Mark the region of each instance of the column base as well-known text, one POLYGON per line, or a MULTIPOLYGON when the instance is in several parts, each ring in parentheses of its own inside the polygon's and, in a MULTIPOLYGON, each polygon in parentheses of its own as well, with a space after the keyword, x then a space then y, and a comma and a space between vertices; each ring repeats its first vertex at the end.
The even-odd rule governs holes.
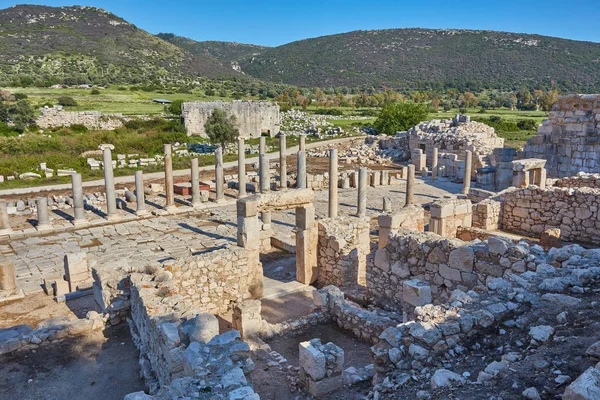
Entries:
POLYGON ((223 198, 219 199, 216 199, 212 200, 213 202, 218 204, 221 203, 225 202, 226 200, 223 198))
POLYGON ((114 214, 112 215, 108 215, 104 218, 108 221, 116 221, 120 219, 120 216, 118 214, 114 214))
POLYGON ((165 208, 163 209, 169 213, 173 213, 177 211, 177 207, 174 205, 170 206, 163 207, 165 208))
POLYGON ((75 219, 71 221, 72 225, 76 226, 80 226, 87 225, 89 222, 85 219, 75 219))
POLYGON ((151 215, 151 213, 147 210, 140 210, 135 212, 135 215, 139 217, 145 217, 151 215))
POLYGON ((53 230, 53 229, 52 225, 48 224, 42 224, 44 225, 39 225, 34 228, 39 232, 45 232, 53 230))
POLYGON ((3 236, 8 236, 13 233, 13 230, 11 229, 1 229, 0 232, 0 237, 3 236))

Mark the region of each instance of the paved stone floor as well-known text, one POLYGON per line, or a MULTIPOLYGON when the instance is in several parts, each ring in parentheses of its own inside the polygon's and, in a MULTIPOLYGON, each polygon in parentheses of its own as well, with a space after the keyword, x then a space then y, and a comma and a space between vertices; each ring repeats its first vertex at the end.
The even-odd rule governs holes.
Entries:
MULTIPOLYGON (((219 247, 236 243, 236 218, 235 203, 231 201, 222 206, 202 213, 190 213, 174 215, 164 215, 146 219, 128 221, 109 225, 97 226, 34 237, 16 239, 0 244, 0 261, 9 260, 15 264, 18 283, 27 293, 38 291, 44 278, 59 277, 64 273, 63 258, 66 253, 84 251, 100 265, 113 263, 135 265, 180 257, 196 253, 210 251, 219 247)), ((404 205, 405 182, 401 180, 390 186, 368 188, 368 214, 374 217, 380 213, 384 196, 391 197, 394 210, 404 205)), ((434 186, 427 180, 417 179, 415 202, 426 203, 447 195, 459 193, 461 186, 447 181, 437 181, 434 186)), ((294 244, 295 210, 273 213, 273 226, 276 236, 282 240, 294 244)), ((357 189, 339 189, 340 206, 339 215, 356 213, 357 189)), ((326 217, 328 190, 315 191, 315 206, 317 217, 326 217)))

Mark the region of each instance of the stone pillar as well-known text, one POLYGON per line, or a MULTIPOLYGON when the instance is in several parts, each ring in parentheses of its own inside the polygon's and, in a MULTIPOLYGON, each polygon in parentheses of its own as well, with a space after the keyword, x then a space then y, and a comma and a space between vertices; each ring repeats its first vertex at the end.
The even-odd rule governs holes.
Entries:
POLYGON ((432 176, 431 180, 434 181, 437 179, 437 174, 438 156, 438 146, 434 147, 433 146, 431 166, 432 170, 432 176))
POLYGON ((174 189, 172 159, 172 148, 171 144, 164 144, 164 161, 165 183, 166 204, 165 209, 170 212, 175 209, 174 194, 174 189))
POLYGON ((258 204, 256 200, 256 196, 247 198, 237 200, 237 245, 249 250, 254 250, 258 251, 260 246, 260 228, 258 218, 258 204))
POLYGON ((392 204, 391 199, 390 197, 383 197, 383 204, 382 211, 385 212, 391 212, 392 208, 392 204))
POLYGON ((0 199, 0 235, 7 235, 11 233, 12 231, 10 226, 6 200, 2 199, 0 199))
POLYGON ((223 147, 219 144, 216 149, 215 154, 215 169, 216 191, 216 196, 215 201, 220 202, 224 200, 224 182, 223 159, 223 147))
POLYGON ((297 155, 297 179, 296 188, 301 189, 306 188, 306 157, 304 151, 299 151, 297 155))
POLYGON ((246 182, 245 159, 245 143, 244 138, 238 136, 238 179, 239 185, 238 198, 245 197, 247 195, 246 190, 246 182))
POLYGON ((76 225, 83 223, 86 221, 84 204, 83 197, 82 177, 80 173, 71 175, 72 181, 72 193, 73 201, 74 215, 73 224, 76 225))
POLYGON ((540 179, 539 185, 538 185, 540 189, 545 189, 546 187, 547 172, 546 168, 541 168, 539 172, 539 181, 540 179))
POLYGON ((261 136, 259 140, 259 165, 260 185, 260 189, 261 193, 267 193, 270 189, 269 163, 266 157, 266 138, 261 136))
POLYGON ((232 313, 232 325, 233 329, 238 330, 242 338, 246 338, 257 335, 260 333, 262 325, 261 308, 261 300, 247 300, 242 303, 237 303, 233 306, 232 313))
POLYGON ((411 164, 408 165, 406 181, 406 199, 405 206, 409 205, 414 204, 414 197, 415 175, 415 165, 411 164))
POLYGON ((41 197, 37 197, 36 202, 38 219, 36 228, 38 231, 51 229, 48 212, 48 204, 46 195, 41 197))
POLYGON ((286 146, 286 137, 284 133, 280 133, 280 189, 287 189, 287 174, 286 153, 287 153, 286 146))
POLYGON ((15 269, 13 263, 5 259, 0 266, 0 291, 10 292, 14 292, 17 288, 15 269))
POLYGON ((201 197, 199 185, 199 163, 197 158, 193 158, 191 161, 191 182, 192 202, 192 206, 195 207, 201 204, 201 197))
POLYGON ((466 149, 465 154, 465 164, 463 181, 463 185, 462 194, 468 194, 470 189, 472 170, 472 152, 466 149))
POLYGON ((117 211, 116 200, 116 196, 114 184, 114 180, 112 164, 112 156, 111 151, 115 147, 111 144, 106 144, 104 145, 100 145, 100 148, 103 152, 103 165, 104 171, 105 187, 107 207, 107 219, 114 219, 118 217, 117 211))
POLYGON ((360 218, 366 216, 367 204, 367 198, 368 176, 368 169, 365 167, 360 167, 358 175, 358 191, 357 214, 360 218))
POLYGON ((318 228, 315 222, 315 213, 314 208, 311 204, 310 206, 296 207, 296 280, 301 283, 309 285, 318 279, 317 264, 318 228))
POLYGON ((299 151, 303 152, 307 151, 305 150, 306 144, 306 135, 304 134, 300 134, 299 137, 299 151))
POLYGON ((143 177, 143 171, 136 171, 135 175, 136 209, 136 216, 144 216, 149 214, 145 207, 145 197, 143 177))
POLYGON ((399 228, 400 224, 400 219, 399 215, 384 214, 386 215, 380 215, 378 218, 379 235, 378 248, 383 248, 389 241, 389 236, 392 231, 396 232, 399 228))
POLYGON ((329 218, 334 218, 338 216, 338 162, 337 149, 331 149, 329 156, 329 203, 328 214, 329 218))

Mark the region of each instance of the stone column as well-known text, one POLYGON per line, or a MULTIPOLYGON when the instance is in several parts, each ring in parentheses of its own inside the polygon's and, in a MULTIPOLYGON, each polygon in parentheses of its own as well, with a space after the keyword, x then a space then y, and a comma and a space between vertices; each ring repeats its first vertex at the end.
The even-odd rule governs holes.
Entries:
POLYGON ((365 167, 360 167, 358 175, 358 195, 357 214, 360 218, 366 216, 367 206, 367 198, 368 176, 368 169, 365 167))
POLYGON ((303 151, 299 151, 297 155, 297 180, 296 187, 300 189, 301 188, 306 188, 306 159, 305 152, 303 151))
POLYGON ((174 189, 172 159, 172 148, 171 144, 164 144, 164 161, 165 183, 166 204, 165 209, 170 212, 176 208, 174 200, 174 189))
POLYGON ((245 143, 244 138, 238 137, 238 177, 239 187, 238 198, 241 198, 247 196, 246 189, 246 182, 245 159, 245 143))
POLYGON ((468 194, 470 189, 472 169, 472 152, 466 149, 465 154, 465 164, 463 181, 463 185, 462 194, 468 194))
POLYGON ((432 169, 432 181, 435 181, 437 178, 438 155, 438 147, 433 147, 431 167, 432 169))
POLYGON ((286 146, 286 137, 284 133, 280 133, 280 189, 287 189, 287 174, 286 153, 287 153, 286 146))
POLYGON ((192 206, 195 207, 201 204, 201 198, 199 184, 199 166, 197 157, 191 160, 191 182, 192 202, 192 206))
POLYGON ((223 147, 219 144, 216 149, 215 154, 215 169, 216 191, 216 196, 215 201, 219 202, 224 200, 224 182, 223 159, 223 147))
POLYGON ((414 196, 415 174, 415 165, 411 164, 409 166, 408 164, 406 183, 406 199, 405 206, 409 205, 414 204, 414 196))
POLYGON ((6 200, 2 199, 0 199, 0 235, 7 235, 11 233, 12 231, 10 226, 6 200))
POLYGON ((83 223, 86 221, 84 204, 83 197, 82 178, 81 174, 72 174, 72 193, 73 199, 74 215, 73 224, 76 225, 83 223))
POLYGON ((266 138, 261 136, 259 140, 259 165, 260 185, 260 189, 261 193, 269 192, 270 188, 269 163, 266 157, 266 138))
POLYGON ((145 207, 145 197, 143 177, 143 171, 136 171, 135 175, 136 209, 136 216, 145 216, 149 214, 145 207))
POLYGON ((329 203, 328 214, 329 218, 336 218, 338 215, 338 162, 337 149, 331 149, 329 156, 329 203))
POLYGON ((391 198, 389 197, 383 197, 383 204, 382 211, 385 212, 391 212, 392 208, 391 198))
POLYGON ((539 172, 539 181, 540 179, 539 185, 538 185, 540 189, 545 189, 546 187, 547 172, 546 168, 541 168, 539 172))
POLYGON ((51 229, 50 221, 49 220, 47 196, 42 196, 36 198, 37 211, 38 219, 36 228, 38 231, 51 229))
POLYGON ((107 207, 107 219, 114 219, 118 217, 117 211, 116 200, 116 196, 114 184, 114 179, 112 163, 112 156, 111 151, 115 147, 111 144, 106 144, 104 145, 100 145, 100 149, 103 150, 103 165, 104 171, 105 187, 107 207))
POLYGON ((15 271, 14 264, 8 260, 4 260, 0 266, 0 291, 13 292, 17 289, 17 284, 15 271))
POLYGON ((306 140, 306 135, 304 134, 300 134, 299 137, 299 151, 305 152, 306 140))
POLYGON ((318 228, 315 222, 315 211, 313 205, 304 205, 306 206, 296 207, 296 280, 301 283, 309 285, 318 279, 317 267, 318 241, 318 228))

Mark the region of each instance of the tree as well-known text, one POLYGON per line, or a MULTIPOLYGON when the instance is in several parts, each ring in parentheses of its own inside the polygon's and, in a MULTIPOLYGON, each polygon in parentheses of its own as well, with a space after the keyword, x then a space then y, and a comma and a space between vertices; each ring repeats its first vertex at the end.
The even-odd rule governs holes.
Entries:
POLYGON ((390 135, 392 135, 397 132, 406 130, 425 120, 429 113, 429 109, 427 105, 423 104, 408 102, 399 102, 395 103, 389 103, 384 105, 374 123, 374 126, 378 132, 390 135))
POLYGON ((224 110, 220 109, 214 109, 204 126, 206 134, 207 134, 211 142, 215 144, 220 143, 224 147, 226 143, 231 143, 235 141, 239 135, 239 131, 235 125, 236 120, 234 115, 228 117, 224 110))
POLYGON ((58 104, 62 106, 77 106, 77 104, 76 100, 71 97, 67 96, 62 96, 57 98, 58 104))
POLYGON ((182 112, 182 108, 183 100, 179 99, 175 100, 173 100, 171 104, 167 107, 167 111, 172 114, 180 116, 182 112))
POLYGON ((475 107, 479 102, 478 98, 476 97, 474 93, 470 92, 464 92, 460 99, 462 102, 464 107, 467 108, 475 107))

